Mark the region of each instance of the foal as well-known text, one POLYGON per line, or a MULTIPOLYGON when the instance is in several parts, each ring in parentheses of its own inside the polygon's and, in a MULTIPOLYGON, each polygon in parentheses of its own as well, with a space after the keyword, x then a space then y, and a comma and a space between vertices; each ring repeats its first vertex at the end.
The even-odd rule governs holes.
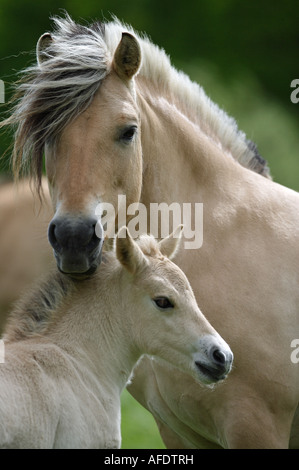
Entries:
POLYGON ((0 444, 1 448, 119 448, 121 443, 120 426, 120 396, 129 379, 133 367, 142 354, 147 353, 165 361, 190 374, 202 383, 214 383, 225 378, 231 368, 232 354, 228 346, 200 312, 188 281, 182 271, 168 259, 176 252, 179 237, 171 236, 158 243, 152 237, 144 236, 136 243, 124 227, 116 238, 116 250, 106 254, 98 272, 90 279, 78 283, 56 272, 15 309, 9 318, 4 336, 5 348, 5 363, 0 364, 0 444))

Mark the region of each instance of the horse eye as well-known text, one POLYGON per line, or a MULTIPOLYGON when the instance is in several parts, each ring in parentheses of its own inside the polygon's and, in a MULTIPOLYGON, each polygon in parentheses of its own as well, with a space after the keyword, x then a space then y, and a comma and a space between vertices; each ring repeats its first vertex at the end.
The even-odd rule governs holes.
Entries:
POLYGON ((137 126, 131 126, 127 128, 122 132, 120 139, 121 140, 128 143, 132 141, 137 130, 137 126))
POLYGON ((158 308, 161 309, 167 309, 174 308, 174 306, 172 302, 166 297, 160 297, 153 299, 153 300, 158 308))

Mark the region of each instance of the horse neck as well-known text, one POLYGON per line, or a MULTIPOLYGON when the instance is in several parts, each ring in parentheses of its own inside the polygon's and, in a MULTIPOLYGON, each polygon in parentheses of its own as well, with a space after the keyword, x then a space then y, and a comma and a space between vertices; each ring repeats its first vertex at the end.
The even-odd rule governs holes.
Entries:
POLYGON ((98 377, 101 388, 107 387, 110 391, 114 390, 118 395, 123 390, 130 376, 132 370, 139 356, 132 339, 129 317, 130 313, 123 308, 120 282, 118 276, 104 276, 101 268, 94 278, 79 284, 75 292, 60 313, 59 309, 56 313, 57 321, 49 329, 47 336, 68 353, 87 376, 92 375, 98 377))
POLYGON ((139 105, 141 110, 143 161, 143 183, 141 201, 146 205, 151 202, 177 202, 208 201, 215 188, 219 192, 220 188, 225 186, 226 193, 232 189, 231 185, 226 185, 228 179, 238 178, 239 164, 225 154, 214 141, 203 132, 197 123, 192 121, 188 116, 181 111, 179 106, 172 97, 168 97, 156 88, 149 84, 141 77, 137 83, 139 105))

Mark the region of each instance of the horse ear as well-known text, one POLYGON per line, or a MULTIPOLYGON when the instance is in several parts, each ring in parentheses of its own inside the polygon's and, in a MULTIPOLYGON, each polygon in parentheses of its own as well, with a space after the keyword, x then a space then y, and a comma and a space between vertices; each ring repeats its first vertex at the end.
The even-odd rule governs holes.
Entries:
POLYGON ((147 264, 148 262, 145 256, 137 244, 133 239, 130 234, 127 227, 123 226, 119 231, 116 237, 116 255, 121 264, 131 273, 134 274, 146 263, 147 264))
POLYGON ((45 49, 50 45, 52 41, 52 37, 50 33, 44 33, 39 39, 37 43, 36 50, 37 61, 40 66, 46 59, 47 61, 48 56, 45 52, 45 49))
POLYGON ((167 237, 159 242, 158 246, 161 253, 162 254, 166 256, 170 259, 174 258, 180 246, 183 231, 184 227, 183 225, 179 225, 175 231, 167 237))
POLYGON ((138 71, 141 64, 141 51, 139 43, 136 38, 132 35, 126 32, 122 33, 122 38, 115 52, 113 60, 113 66, 116 72, 120 78, 127 80, 132 78, 138 71))

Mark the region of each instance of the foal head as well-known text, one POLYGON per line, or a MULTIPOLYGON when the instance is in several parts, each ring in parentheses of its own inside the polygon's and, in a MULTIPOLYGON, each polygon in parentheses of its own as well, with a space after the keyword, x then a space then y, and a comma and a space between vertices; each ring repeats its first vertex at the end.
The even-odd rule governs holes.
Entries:
POLYGON ((176 252, 180 238, 175 233, 158 243, 155 239, 147 235, 141 238, 138 242, 134 241, 124 226, 120 231, 116 239, 116 252, 118 260, 125 267, 125 271, 120 288, 124 299, 123 303, 126 311, 123 315, 128 315, 125 322, 140 352, 149 354, 163 360, 188 373, 201 382, 206 383, 213 383, 225 378, 231 369, 233 358, 232 352, 227 344, 209 323, 200 310, 195 299, 192 289, 186 277, 179 267, 169 260, 176 252))
MULTIPOLYGON (((142 153, 140 135, 140 120, 135 98, 134 77, 139 70, 141 59, 140 47, 135 37, 128 33, 123 34, 113 57, 109 60, 107 50, 102 50, 105 46, 104 38, 99 45, 99 34, 92 38, 91 30, 85 31, 82 27, 83 32, 78 30, 76 39, 72 36, 68 37, 70 51, 59 59, 60 48, 59 37, 47 33, 40 38, 37 47, 38 62, 42 73, 50 73, 54 63, 58 71, 65 69, 65 73, 71 81, 72 59, 78 65, 79 60, 77 56, 72 58, 72 41, 76 40, 76 55, 78 51, 78 41, 89 43, 95 47, 94 51, 86 49, 84 53, 85 61, 90 60, 89 68, 98 66, 99 58, 92 64, 92 53, 102 55, 102 73, 96 84, 97 88, 87 108, 68 123, 57 137, 47 140, 45 147, 45 163, 55 214, 49 226, 48 237, 53 248, 59 270, 77 277, 82 277, 93 272, 101 260, 101 253, 103 241, 103 229, 95 214, 96 207, 102 202, 111 204, 117 209, 118 194, 125 194, 127 205, 140 199, 142 176, 142 153)), ((79 75, 76 80, 81 80, 79 75)))

